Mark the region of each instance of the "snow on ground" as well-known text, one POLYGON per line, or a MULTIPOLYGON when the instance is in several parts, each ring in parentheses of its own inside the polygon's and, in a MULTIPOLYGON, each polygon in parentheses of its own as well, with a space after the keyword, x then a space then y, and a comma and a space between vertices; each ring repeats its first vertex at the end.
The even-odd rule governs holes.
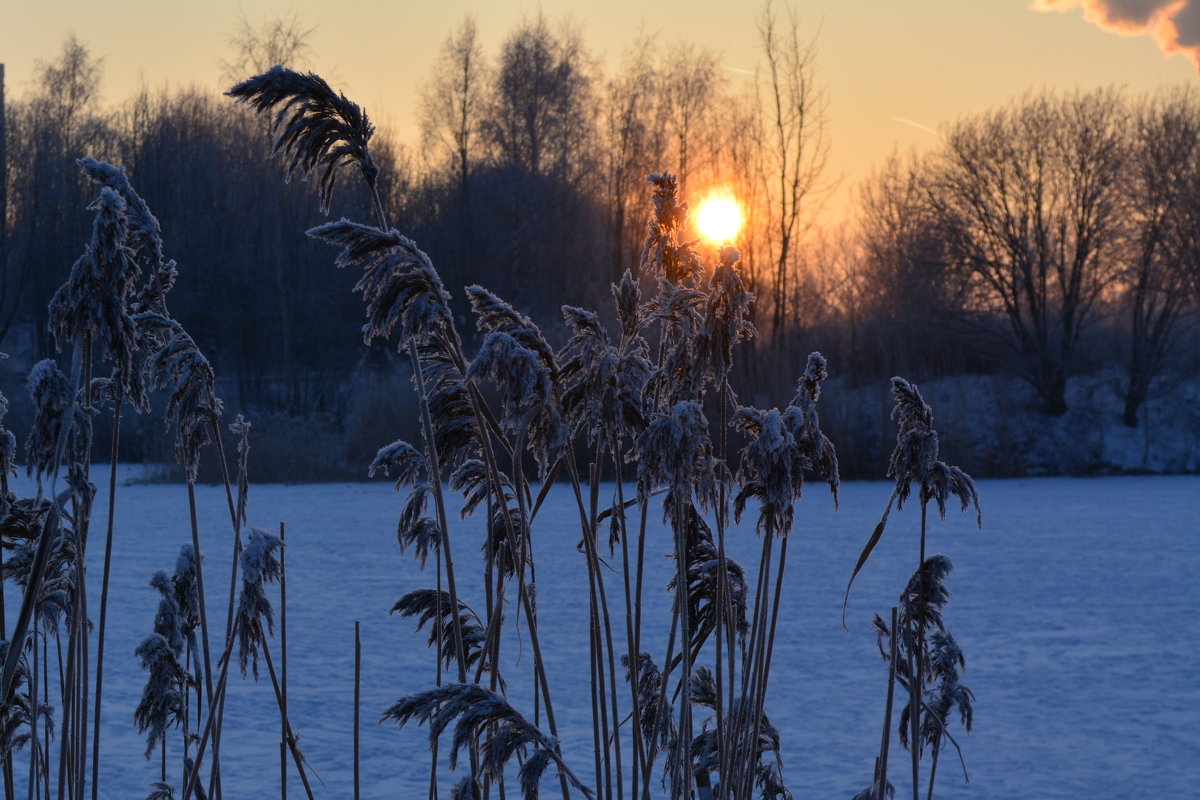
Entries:
MULTIPOLYGON (((930 527, 929 552, 946 552, 954 561, 946 621, 968 657, 964 681, 976 694, 976 733, 961 737, 971 781, 966 786, 949 752, 939 767, 939 796, 966 798, 1127 798, 1192 796, 1200 778, 1200 622, 1196 614, 1200 563, 1200 476, 982 481, 984 529, 957 512, 930 527)), ((250 524, 271 529, 288 522, 290 704, 303 751, 326 785, 315 784, 320 798, 350 795, 354 619, 363 621, 363 797, 423 797, 430 769, 424 730, 375 725, 381 711, 398 697, 433 685, 432 657, 410 622, 387 615, 398 596, 433 580, 397 551, 393 530, 402 499, 386 483, 251 487, 250 524)), ((767 711, 782 733, 786 780, 797 797, 848 798, 868 783, 879 739, 887 677, 869 625, 872 613, 886 613, 915 564, 918 514, 908 509, 892 516, 887 532, 850 596, 848 633, 839 624, 845 579, 888 498, 888 484, 863 481, 843 486, 841 510, 835 513, 823 487, 813 484, 798 511, 767 711)), ((179 546, 189 539, 185 488, 177 485, 131 485, 119 489, 105 697, 101 798, 144 797, 159 771, 157 758, 147 763, 131 717, 144 680, 132 650, 151 629, 157 600, 147 581, 156 569, 171 569, 179 546)), ((555 487, 535 527, 541 629, 566 760, 582 775, 591 772, 585 575, 573 498, 567 486, 555 487)), ((278 796, 278 720, 268 680, 258 682, 231 678, 222 750, 226 792, 229 797, 278 796)), ((200 486, 198 495, 211 621, 223 630, 231 543, 223 489, 200 486)), ((655 513, 648 554, 646 647, 661 661, 665 643, 671 544, 655 513)), ((467 601, 482 599, 478 520, 467 520, 453 530, 456 563, 467 601)), ((511 645, 507 671, 513 703, 530 717, 530 648, 511 645)), ((745 525, 731 537, 732 554, 752 571, 758 540, 745 525)), ((91 607, 96 614, 102 547, 93 543, 90 554, 91 607)), ((906 753, 893 746, 892 776, 901 797, 907 790, 906 753)), ((607 579, 616 624, 622 619, 619 557, 607 579)), ((178 782, 177 740, 171 744, 170 779, 178 782)), ((103 490, 94 517, 105 519, 103 490)))

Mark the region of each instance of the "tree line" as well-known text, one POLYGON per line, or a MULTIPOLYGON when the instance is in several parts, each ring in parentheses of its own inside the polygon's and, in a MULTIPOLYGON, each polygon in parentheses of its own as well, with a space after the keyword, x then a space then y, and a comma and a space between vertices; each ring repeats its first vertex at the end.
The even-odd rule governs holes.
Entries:
MULTIPOLYGON (((752 319, 759 332, 741 384, 760 394, 785 394, 777 368, 819 348, 855 384, 901 372, 923 377, 1009 371, 1027 383, 1048 416, 1066 412, 1068 378, 1103 366, 1121 371, 1125 424, 1137 425, 1140 408, 1166 375, 1195 374, 1194 323, 1200 277, 1200 98, 1185 88, 1136 98, 1116 90, 1029 93, 1005 107, 951 122, 925 153, 893 157, 855 190, 853 209, 841 225, 819 224, 830 188, 825 97, 816 78, 817 49, 795 16, 766 6, 758 19, 761 62, 754 77, 734 82, 714 51, 645 37, 631 44, 610 74, 602 73, 578 30, 539 16, 521 21, 489 55, 470 17, 447 37, 425 83, 419 110, 420 142, 404 144, 380 130, 374 149, 390 178, 382 193, 389 217, 431 255, 450 288, 481 282, 565 339, 559 306, 605 307, 610 284, 638 261, 649 207, 648 174, 666 169, 679 174, 681 195, 695 200, 717 187, 737 196, 746 222, 738 240, 747 287, 758 297, 752 319)), ((49 353, 46 301, 88 239, 87 191, 74 160, 86 154, 123 164, 157 214, 181 270, 174 311, 210 354, 240 406, 301 418, 344 419, 365 376, 379 375, 392 358, 353 337, 360 312, 351 291, 356 276, 332 270, 319 246, 293 235, 322 221, 303 182, 281 185, 261 128, 223 96, 194 88, 139 92, 113 107, 98 104, 103 63, 73 36, 55 59, 39 64, 32 91, 7 107, 7 204, 0 297, 0 349, 49 353)), ((242 32, 229 73, 304 60, 305 31, 277 23, 273 29, 242 32)), ((331 217, 367 215, 369 199, 350 182, 333 193, 331 217)))

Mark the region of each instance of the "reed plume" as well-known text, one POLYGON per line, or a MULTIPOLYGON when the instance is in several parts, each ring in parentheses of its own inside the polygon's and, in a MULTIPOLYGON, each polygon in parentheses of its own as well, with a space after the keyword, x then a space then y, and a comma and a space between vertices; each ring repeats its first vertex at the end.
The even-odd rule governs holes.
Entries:
MULTIPOLYGON (((168 263, 164 257, 160 223, 129 181, 124 168, 86 156, 76 162, 84 174, 95 183, 118 194, 123 202, 126 221, 126 245, 130 254, 143 269, 150 271, 151 283, 155 283, 168 263)), ((162 300, 170 286, 159 284, 154 300, 162 300)))
POLYGON ((265 584, 277 582, 281 574, 280 563, 275 552, 283 545, 277 535, 255 527, 249 534, 247 543, 240 555, 241 576, 242 584, 237 607, 235 626, 238 642, 238 661, 242 674, 246 675, 248 667, 252 670, 254 677, 258 679, 258 665, 259 647, 266 647, 266 636, 274 633, 274 612, 264 590, 265 584))
POLYGON ((312 228, 307 232, 310 237, 341 248, 334 264, 339 268, 359 269, 363 273, 353 290, 363 295, 368 321, 363 327, 364 342, 369 344, 375 338, 388 339, 398 324, 400 329, 398 348, 402 349, 412 342, 419 344, 440 334, 444 336, 454 323, 449 304, 450 298, 427 255, 410 240, 394 230, 387 231, 343 219, 312 228))
MULTIPOLYGON (((17 455, 17 442, 14 433, 5 427, 4 421, 9 409, 8 398, 0 391, 0 520, 6 515, 14 497, 9 488, 9 478, 17 475, 16 459, 17 455)), ((8 358, 6 353, 0 352, 0 362, 8 358)))
POLYGON ((634 687, 639 700, 641 739, 647 746, 648 763, 652 763, 660 753, 674 750, 678 734, 675 722, 675 713, 664 684, 662 674, 649 653, 641 651, 635 664, 631 663, 628 655, 622 654, 620 663, 625 670, 625 680, 634 687))
POLYGON ((653 211, 648 222, 648 232, 639 262, 639 270, 642 275, 660 275, 673 285, 688 280, 694 283, 702 273, 703 267, 699 256, 693 248, 698 239, 682 243, 678 242, 678 234, 686 225, 688 214, 688 202, 679 200, 676 176, 668 172, 650 174, 647 179, 654 187, 652 197, 653 211))
POLYGON ((173 786, 167 782, 151 782, 151 791, 147 796, 146 800, 174 800, 175 795, 173 786))
MULTIPOLYGON (((30 671, 26 656, 22 653, 19 657, 12 690, 6 702, 0 705, 0 756, 8 755, 29 745, 40 749, 37 730, 38 724, 46 724, 53 730, 53 707, 47 704, 39 703, 36 697, 31 697, 30 671)), ((10 642, 0 640, 0 664, 6 659, 10 642)))
MULTIPOLYGON (((598 315, 593 312, 570 306, 562 306, 562 315, 573 335, 558 356, 562 389, 561 402, 573 436, 583 433, 589 444, 603 443, 611 447, 622 437, 634 435, 645 427, 646 413, 644 393, 652 368, 646 356, 646 343, 637 333, 636 321, 631 335, 624 337, 621 347, 612 345, 598 315)), ((622 291, 614 285, 614 292, 622 291)))
POLYGON ((27 388, 34 405, 34 416, 26 443, 27 473, 32 476, 36 475, 39 481, 57 467, 59 455, 58 449, 64 426, 70 423, 68 413, 71 407, 72 395, 68 380, 52 359, 45 359, 36 363, 30 371, 27 381, 27 388))
POLYGON ((322 78, 312 73, 303 74, 278 65, 265 72, 235 85, 226 94, 248 105, 256 114, 267 115, 274 112, 270 128, 273 139, 271 156, 291 156, 287 166, 287 178, 298 172, 305 179, 318 172, 319 196, 322 210, 328 212, 334 185, 339 168, 353 165, 358 167, 367 183, 373 186, 380 171, 370 153, 368 144, 375 130, 364 110, 341 94, 334 92, 322 78))
MULTIPOLYGON (((444 665, 448 668, 455 663, 458 657, 454 627, 450 619, 453 605, 448 593, 430 589, 418 589, 405 594, 393 606, 390 613, 397 613, 406 618, 416 617, 417 631, 421 630, 431 621, 428 645, 441 654, 444 665)), ((460 600, 458 604, 458 615, 464 649, 464 660, 468 667, 474 667, 484 655, 485 633, 484 628, 475 612, 465 603, 460 600)))
POLYGON ((128 230, 125 201, 115 190, 105 187, 89 209, 95 212, 92 237, 83 254, 74 264, 66 281, 52 296, 49 307, 50 327, 58 343, 98 342, 102 345, 107 358, 114 362, 114 377, 123 388, 139 378, 135 325, 129 311, 129 299, 141 272, 127 244, 128 230))
POLYGON ((593 793, 584 786, 558 755, 558 743, 531 724, 500 695, 481 686, 462 684, 449 684, 444 686, 401 698, 382 713, 381 722, 390 720, 402 727, 411 721, 428 726, 431 749, 448 728, 454 724, 449 762, 452 769, 456 768, 459 753, 478 739, 482 739, 479 749, 481 773, 492 780, 500 779, 507 763, 521 750, 528 752, 518 773, 524 800, 537 800, 541 776, 552 761, 556 764, 561 775, 589 798, 593 793), (482 738, 485 729, 488 735, 482 738))
POLYGON ((554 351, 532 320, 516 311, 507 303, 482 287, 473 285, 466 288, 479 332, 487 334, 465 376, 468 380, 489 379, 493 381, 501 398, 501 422, 505 430, 526 440, 539 466, 539 476, 544 477, 566 445, 568 431, 563 415, 558 389, 559 371, 554 351))
MULTIPOLYGON (((891 416, 898 424, 896 444, 889 460, 888 476, 894 479, 895 483, 881 519, 861 552, 846 588, 843 610, 843 623, 851 585, 883 535, 893 504, 898 510, 910 496, 913 482, 918 485, 920 503, 923 509, 930 500, 936 501, 941 517, 945 519, 946 503, 951 496, 959 498, 963 513, 973 505, 976 511, 977 526, 982 527, 982 516, 978 491, 972 478, 960 468, 938 460, 939 450, 937 433, 933 426, 933 413, 931 407, 925 403, 916 386, 899 377, 893 377, 891 383, 895 405, 891 416)), ((924 562, 925 527, 922 522, 919 564, 924 562)))
POLYGON ((188 483, 197 481, 201 448, 212 441, 211 432, 223 409, 223 404, 215 392, 215 374, 208 360, 199 349, 190 335, 180 327, 176 327, 172 336, 153 357, 151 367, 161 387, 170 389, 165 416, 168 425, 174 424, 176 428, 175 455, 177 462, 184 468, 188 483))
POLYGON ((152 756, 155 746, 163 741, 168 727, 181 716, 183 703, 181 687, 184 683, 185 675, 177 660, 177 655, 171 645, 162 635, 154 633, 143 640, 134 652, 140 659, 142 668, 148 671, 149 676, 140 701, 134 713, 134 718, 140 733, 147 733, 147 745, 144 755, 148 759, 152 756))
POLYGON ((229 426, 230 432, 237 437, 237 497, 235 519, 239 525, 245 525, 247 521, 246 511, 249 491, 248 458, 250 450, 249 435, 252 428, 251 424, 240 412, 229 426))

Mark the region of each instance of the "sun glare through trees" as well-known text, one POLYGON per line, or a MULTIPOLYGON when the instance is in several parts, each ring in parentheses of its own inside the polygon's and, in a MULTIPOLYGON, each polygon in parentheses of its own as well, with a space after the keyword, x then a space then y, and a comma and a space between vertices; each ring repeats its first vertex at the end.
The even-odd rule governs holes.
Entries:
POLYGON ((730 244, 740 230, 742 223, 742 213, 738 202, 731 193, 718 191, 710 194, 701 202, 697 210, 697 222, 700 233, 706 238, 717 244, 730 244))

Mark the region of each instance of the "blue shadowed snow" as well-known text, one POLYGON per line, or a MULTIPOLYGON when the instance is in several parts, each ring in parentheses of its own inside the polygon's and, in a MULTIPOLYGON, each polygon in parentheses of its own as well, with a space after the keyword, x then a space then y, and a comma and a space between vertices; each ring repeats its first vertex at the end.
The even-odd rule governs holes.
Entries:
MULTIPOLYGON (((964 750, 972 783, 965 785, 951 749, 939 763, 938 796, 965 798, 1123 798, 1191 796, 1200 780, 1200 588, 1200 476, 980 481, 985 527, 977 531, 972 513, 931 521, 928 552, 946 552, 954 561, 946 619, 968 659, 963 681, 977 695, 974 735, 952 727, 964 750)), ((314 783, 318 798, 350 796, 354 619, 363 621, 363 797, 425 796, 430 762, 424 729, 375 725, 381 710, 401 696, 433 686, 433 657, 412 622, 387 615, 398 596, 432 584, 434 576, 398 552, 393 532, 403 498, 383 483, 251 487, 250 524, 273 531, 287 521, 289 703, 302 750, 328 787, 314 783)), ((917 507, 893 514, 887 532, 851 593, 847 633, 839 625, 844 584, 888 497, 888 483, 847 483, 842 487, 842 510, 835 513, 823 485, 812 484, 797 511, 767 711, 782 733, 786 782, 797 797, 848 798, 868 784, 879 742, 887 677, 869 624, 873 613, 885 614, 917 562, 917 507)), ((190 541, 185 488, 176 484, 120 487, 105 678, 101 798, 143 797, 159 773, 158 757, 147 763, 132 718, 145 678, 132 651, 152 628, 157 599, 148 582, 156 569, 172 570, 180 544, 190 541)), ((566 761, 582 776, 592 772, 585 572, 573 494, 565 484, 554 488, 534 527, 542 639, 566 761)), ((279 721, 265 669, 259 682, 231 675, 221 753, 224 782, 229 797, 278 796, 279 721)), ((199 487, 198 496, 214 653, 223 639, 232 541, 223 488, 199 487)), ((646 627, 642 644, 661 665, 665 649, 671 548, 656 498, 647 552, 646 627)), ((452 536, 461 596, 482 612, 481 519, 456 522, 452 536)), ((92 477, 100 487, 89 554, 89 609, 97 619, 106 503, 106 470, 97 467, 92 477)), ((510 699, 531 719, 532 650, 505 640, 510 699)), ((759 543, 750 520, 730 537, 729 549, 753 577, 759 543)), ((605 580, 617 642, 624 642, 620 550, 605 580)), ((907 755, 893 740, 891 776, 901 797, 908 791, 907 755)), ((169 743, 168 780, 179 785, 178 734, 169 743)), ((293 773, 288 791, 299 797, 302 789, 293 773)), ((9 591, 10 626, 18 598, 9 591)), ((442 768, 443 797, 452 781, 442 768)), ((542 790, 554 789, 551 769, 542 790)))

